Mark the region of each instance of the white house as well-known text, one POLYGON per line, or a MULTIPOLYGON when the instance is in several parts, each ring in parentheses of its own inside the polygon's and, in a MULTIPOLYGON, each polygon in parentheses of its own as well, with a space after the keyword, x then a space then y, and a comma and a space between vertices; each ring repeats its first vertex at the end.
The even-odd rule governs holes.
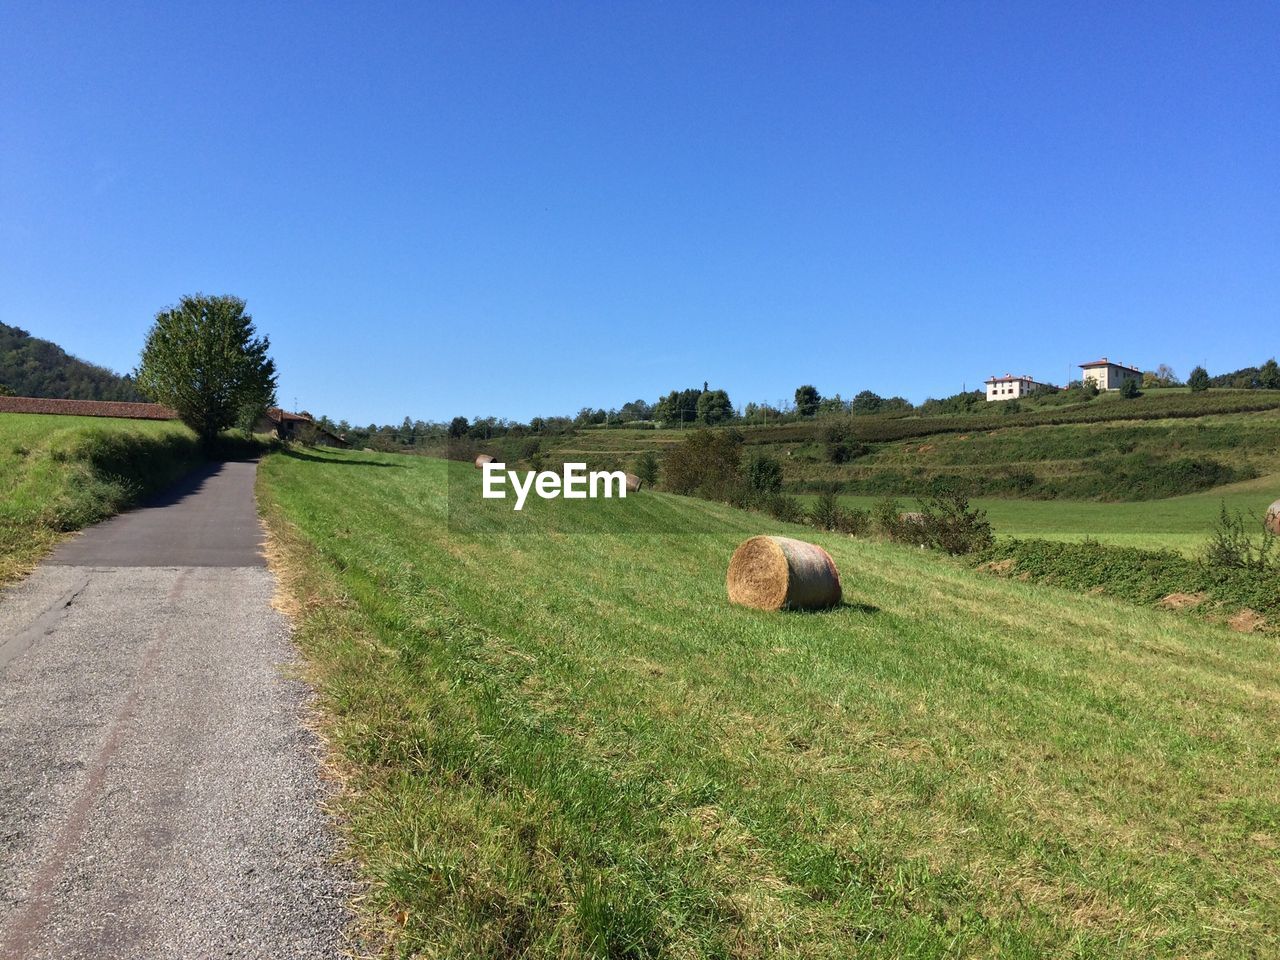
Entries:
POLYGON ((1119 390, 1126 380, 1137 380, 1141 386, 1142 372, 1137 368, 1110 361, 1104 357, 1099 360, 1080 364, 1082 371, 1082 381, 1091 381, 1102 391, 1119 390))
POLYGON ((1048 385, 1037 382, 1029 376, 1014 376, 1009 373, 1002 377, 993 376, 986 381, 986 398, 988 402, 1015 399, 1026 396, 1038 389, 1046 388, 1048 385))

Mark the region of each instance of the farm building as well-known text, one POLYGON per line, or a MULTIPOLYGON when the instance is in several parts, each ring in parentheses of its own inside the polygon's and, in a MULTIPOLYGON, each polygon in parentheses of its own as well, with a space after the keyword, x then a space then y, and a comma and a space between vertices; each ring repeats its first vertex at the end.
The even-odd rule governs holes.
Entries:
POLYGON ((293 440, 307 437, 308 441, 320 446, 344 448, 350 446, 344 438, 332 433, 315 423, 309 415, 284 411, 280 408, 269 408, 255 427, 255 432, 269 434, 283 440, 293 440))
POLYGON ((1110 361, 1105 356, 1099 360, 1080 364, 1082 371, 1082 380, 1086 382, 1092 381, 1101 391, 1119 390, 1126 380, 1136 380, 1141 385, 1142 372, 1137 368, 1110 361))
POLYGON ((988 402, 1015 399, 1026 396, 1040 389, 1046 389, 1048 385, 1036 381, 1028 375, 1018 376, 1007 374, 1001 378, 993 376, 986 381, 986 398, 988 402))

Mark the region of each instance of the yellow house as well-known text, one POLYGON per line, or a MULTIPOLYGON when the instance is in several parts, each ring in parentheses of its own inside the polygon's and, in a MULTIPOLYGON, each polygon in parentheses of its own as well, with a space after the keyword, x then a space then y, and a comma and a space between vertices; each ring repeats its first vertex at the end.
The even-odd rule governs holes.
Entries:
POLYGON ((1137 368, 1110 361, 1105 356, 1099 360, 1081 364, 1083 382, 1092 381, 1098 389, 1103 391, 1120 389, 1126 380, 1135 379, 1141 386, 1142 372, 1137 368))

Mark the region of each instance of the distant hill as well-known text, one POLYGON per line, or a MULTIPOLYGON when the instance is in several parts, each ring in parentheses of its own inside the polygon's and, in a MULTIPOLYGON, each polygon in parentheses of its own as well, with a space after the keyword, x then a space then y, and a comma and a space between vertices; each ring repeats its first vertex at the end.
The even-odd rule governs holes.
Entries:
POLYGON ((86 400, 137 401, 144 400, 130 376, 120 376, 107 368, 85 362, 69 354, 56 344, 33 336, 21 328, 0 323, 0 393, 43 398, 86 400))

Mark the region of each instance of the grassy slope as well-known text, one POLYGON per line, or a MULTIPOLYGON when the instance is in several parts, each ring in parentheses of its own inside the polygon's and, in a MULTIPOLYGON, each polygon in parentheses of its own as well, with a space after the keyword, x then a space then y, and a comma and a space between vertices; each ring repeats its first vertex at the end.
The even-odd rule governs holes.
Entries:
MULTIPOLYGON (((1209 457, 1258 470, 1264 476, 1204 492, 1159 500, 1117 503, 1077 500, 1039 500, 1012 498, 974 498, 987 511, 998 535, 1070 540, 1090 538, 1126 546, 1173 549, 1192 554, 1202 547, 1224 501, 1230 509, 1261 514, 1280 494, 1280 475, 1276 474, 1275 451, 1280 445, 1280 414, 1263 412, 1180 420, 1009 428, 971 434, 947 434, 880 445, 871 456, 841 467, 822 462, 822 444, 814 439, 800 443, 767 442, 767 431, 747 431, 751 451, 759 449, 779 457, 789 482, 843 479, 857 471, 891 470, 963 473, 1025 467, 1044 474, 1064 475, 1099 455, 1143 453, 1209 457)), ((581 432, 555 454, 601 460, 614 456, 629 464, 638 450, 679 442, 680 431, 595 430, 581 432)), ((847 505, 866 508, 880 497, 848 495, 841 498, 847 505)), ((812 500, 812 495, 799 494, 801 501, 812 500)), ((1095 402, 1120 403, 1109 398, 1095 402)))
POLYGON ((171 483, 199 458, 194 433, 177 422, 0 413, 0 513, 0 584, 26 571, 65 531, 74 530, 116 512, 133 498, 171 483))
MULTIPOLYGON (((407 954, 565 956, 1238 956, 1264 953, 1280 921, 1276 850, 1280 837, 1280 675, 1271 638, 1237 635, 1182 617, 982 576, 933 554, 802 531, 829 547, 843 573, 849 605, 827 614, 766 614, 727 606, 722 578, 731 550, 745 536, 777 525, 715 505, 652 494, 613 503, 537 504, 519 534, 449 535, 444 511, 478 512, 478 500, 445 497, 445 464, 420 458, 323 453, 268 458, 258 480, 279 561, 347 782, 342 805, 372 888, 362 908, 407 954), (588 511, 598 534, 558 534, 549 523, 563 510, 588 511), (650 536, 633 532, 673 516, 706 534, 650 536)), ((477 483, 473 469, 453 464, 461 483, 477 483)))

